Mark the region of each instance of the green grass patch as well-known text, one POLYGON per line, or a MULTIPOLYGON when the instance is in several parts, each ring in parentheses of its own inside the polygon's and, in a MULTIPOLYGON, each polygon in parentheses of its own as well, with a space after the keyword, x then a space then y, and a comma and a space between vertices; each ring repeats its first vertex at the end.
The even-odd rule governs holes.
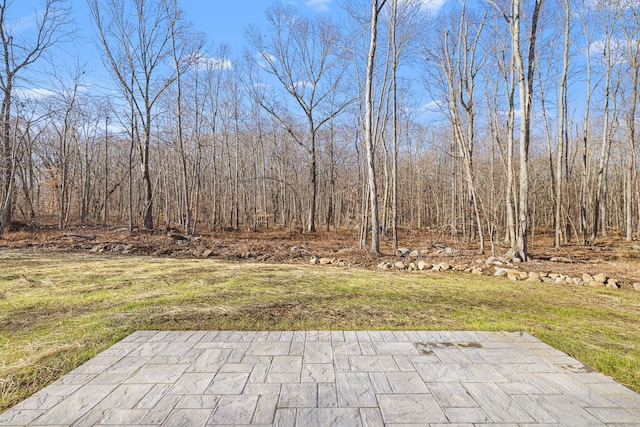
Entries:
POLYGON ((0 253, 0 413, 137 329, 190 330, 356 330, 360 329, 421 330, 518 330, 525 331, 640 392, 640 292, 562 285, 535 284, 453 273, 399 273, 300 265, 225 263, 212 260, 182 260, 145 257, 104 257, 87 255, 22 252, 0 253))

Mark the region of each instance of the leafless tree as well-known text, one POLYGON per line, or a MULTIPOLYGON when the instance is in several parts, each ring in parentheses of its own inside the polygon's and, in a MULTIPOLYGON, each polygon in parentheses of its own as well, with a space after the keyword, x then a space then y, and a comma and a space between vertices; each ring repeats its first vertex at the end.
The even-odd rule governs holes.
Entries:
POLYGON ((370 40, 367 58, 365 86, 365 120, 364 125, 365 129, 364 136, 365 140, 367 172, 369 193, 371 238, 370 252, 376 254, 380 254, 380 232, 378 208, 377 185, 375 172, 374 141, 375 138, 373 124, 374 105, 373 78, 375 70, 375 58, 377 47, 378 25, 378 21, 380 13, 387 0, 372 0, 370 22, 370 40))
POLYGON ((265 97, 263 91, 255 90, 264 82, 252 80, 248 85, 255 102, 259 103, 290 135, 308 154, 310 190, 311 195, 308 212, 307 231, 314 232, 316 228, 316 215, 318 186, 317 179, 317 140, 320 129, 330 121, 344 111, 351 101, 346 95, 337 98, 336 93, 341 93, 345 69, 344 52, 339 43, 340 31, 326 18, 311 18, 300 15, 294 8, 277 2, 267 10, 268 33, 263 33, 256 28, 251 28, 246 32, 251 51, 247 58, 253 66, 275 79, 288 97, 279 100, 276 94, 272 93, 265 97), (304 131, 299 130, 296 122, 291 120, 289 102, 294 103, 300 110, 305 121, 304 131))
POLYGON ((14 181, 16 169, 16 162, 18 146, 17 141, 12 138, 11 124, 12 120, 12 104, 14 100, 16 81, 25 69, 37 62, 41 62, 43 56, 68 35, 67 29, 69 22, 70 11, 65 0, 45 0, 40 10, 35 13, 35 31, 27 33, 23 38, 20 34, 14 34, 14 26, 9 15, 13 1, 9 0, 1 0, 0 5, 0 51, 2 66, 2 71, 0 75, 0 88, 2 92, 2 103, 0 109, 0 131, 2 143, 2 183, 0 207, 0 238, 6 228, 11 224, 14 199, 14 181))
POLYGON ((143 128, 134 132, 138 147, 141 163, 143 184, 145 189, 144 228, 153 229, 153 192, 150 162, 150 151, 152 136, 153 109, 163 92, 175 81, 177 70, 172 67, 172 31, 180 17, 180 12, 174 0, 87 0, 100 46, 104 53, 104 62, 136 117, 135 123, 139 123, 143 128))

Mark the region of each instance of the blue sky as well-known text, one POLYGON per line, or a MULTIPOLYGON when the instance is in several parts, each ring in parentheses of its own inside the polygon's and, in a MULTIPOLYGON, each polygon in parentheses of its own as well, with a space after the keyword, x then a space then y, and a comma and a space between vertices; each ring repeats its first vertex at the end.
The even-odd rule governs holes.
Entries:
MULTIPOLYGON (((84 82, 101 92, 113 87, 111 78, 102 63, 99 49, 95 45, 95 37, 86 0, 66 0, 72 10, 72 17, 76 31, 72 41, 60 46, 52 57, 53 66, 47 67, 36 63, 27 73, 27 79, 17 84, 21 91, 32 96, 46 95, 51 84, 50 70, 60 70, 60 75, 69 74, 77 65, 84 66, 87 72, 84 82)), ((240 55, 245 45, 244 30, 250 23, 262 28, 265 23, 265 9, 272 4, 272 0, 179 0, 179 5, 186 15, 187 20, 193 24, 195 30, 205 32, 210 47, 214 50, 222 44, 227 44, 231 49, 232 55, 240 55)), ((35 12, 42 10, 43 0, 13 0, 8 15, 14 27, 13 33, 26 35, 33 28, 35 12)), ((296 5, 303 13, 334 15, 340 12, 336 0, 283 0, 296 5)))
MULTIPOLYGON (((72 10, 72 17, 76 31, 72 41, 64 44, 55 52, 51 59, 53 64, 37 63, 24 75, 25 79, 18 82, 17 88, 25 96, 38 98, 52 94, 50 90, 56 79, 63 79, 67 85, 71 75, 79 65, 85 69, 82 86, 94 96, 103 96, 116 92, 112 78, 102 63, 101 50, 95 44, 95 36, 86 0, 66 0, 72 10), (59 76, 53 78, 54 71, 59 76)), ((225 43, 230 47, 232 56, 241 54, 245 46, 244 32, 249 24, 259 27, 266 27, 265 9, 273 4, 273 0, 179 0, 179 5, 186 15, 186 19, 192 23, 195 30, 205 32, 211 51, 210 55, 214 55, 218 46, 225 43)), ((14 25, 14 33, 25 35, 33 28, 34 14, 42 8, 43 0, 14 0, 9 10, 9 15, 14 25)), ((339 21, 344 12, 338 4, 339 0, 280 0, 294 5, 304 14, 328 15, 339 21)), ((439 10, 447 0, 423 0, 427 8, 433 11, 439 10)))
MULTIPOLYGON (((179 0, 180 7, 186 14, 187 20, 193 23, 195 29, 206 33, 209 41, 218 45, 222 43, 228 43, 235 54, 240 53, 244 44, 243 30, 250 24, 263 25, 265 18, 264 10, 273 2, 270 0, 179 0)), ((67 0, 73 11, 73 19, 77 28, 76 46, 82 56, 90 55, 95 48, 91 43, 94 37, 87 5, 85 0, 67 0)), ((8 11, 17 31, 23 31, 32 26, 34 11, 41 10, 42 0, 15 0, 8 11)), ((313 13, 326 14, 337 13, 338 7, 333 0, 289 0, 289 3, 295 4, 303 11, 313 13)), ((67 47, 68 54, 73 55, 74 49, 67 47)))

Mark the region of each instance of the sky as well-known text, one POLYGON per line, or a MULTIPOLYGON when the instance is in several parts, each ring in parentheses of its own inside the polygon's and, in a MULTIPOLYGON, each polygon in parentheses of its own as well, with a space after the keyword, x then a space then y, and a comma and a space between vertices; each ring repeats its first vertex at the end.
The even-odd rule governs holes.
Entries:
MULTIPOLYGON (((58 87, 59 79, 66 79, 65 84, 69 84, 73 73, 80 67, 84 70, 82 80, 83 90, 88 90, 92 96, 103 97, 118 93, 113 79, 103 64, 102 51, 96 44, 96 38, 86 0, 66 0, 72 11, 71 17, 75 31, 71 40, 59 46, 47 64, 35 64, 22 75, 23 79, 17 82, 16 89, 23 96, 36 99, 51 95, 52 84, 58 87)), ((230 49, 231 57, 241 55, 246 45, 244 31, 250 24, 260 28, 266 28, 265 11, 275 0, 178 0, 179 6, 185 14, 186 20, 192 23, 194 30, 205 33, 212 56, 221 44, 226 44, 230 49)), ((33 27, 35 13, 42 10, 43 0, 14 0, 7 12, 13 25, 13 32, 19 35, 26 35, 33 27)), ((280 0, 295 5, 302 14, 328 16, 339 22, 344 15, 338 0, 280 0)), ((439 10, 448 0, 423 0, 425 7, 433 12, 439 10)))
MULTIPOLYGON (((245 44, 244 31, 249 24, 263 27, 265 23, 265 9, 273 2, 270 0, 179 0, 179 5, 186 15, 186 19, 193 24, 194 29, 206 33, 209 45, 214 49, 224 43, 230 47, 232 55, 241 54, 245 44)), ((88 79, 97 83, 109 77, 101 61, 100 52, 95 43, 95 36, 86 0, 67 0, 72 10, 72 17, 76 31, 72 41, 60 46, 62 52, 57 52, 52 61, 60 62, 56 67, 73 67, 77 63, 88 69, 88 79)), ((41 10, 43 0, 14 0, 9 10, 9 16, 14 25, 14 32, 28 31, 33 25, 35 11, 41 10)), ((335 0, 288 0, 305 13, 329 15, 338 13, 338 7, 335 0)))

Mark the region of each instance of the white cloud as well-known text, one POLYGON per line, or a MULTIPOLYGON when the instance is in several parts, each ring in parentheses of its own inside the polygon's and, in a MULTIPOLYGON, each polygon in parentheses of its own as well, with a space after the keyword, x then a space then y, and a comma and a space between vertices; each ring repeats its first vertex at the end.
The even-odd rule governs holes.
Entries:
POLYGON ((223 57, 219 58, 209 57, 203 55, 199 55, 196 60, 199 64, 203 64, 207 67, 217 70, 229 70, 233 68, 233 63, 228 59, 223 57))
POLYGON ((427 10, 433 14, 435 14, 446 4, 447 0, 422 0, 422 8, 427 10))
POLYGON ((425 104, 421 105, 418 109, 418 111, 423 112, 432 112, 441 111, 443 107, 444 106, 442 102, 434 100, 430 101, 425 104))
POLYGON ((293 87, 296 91, 301 90, 304 92, 305 89, 314 87, 314 85, 312 82, 308 81, 298 81, 293 83, 293 87))
MULTIPOLYGON (((620 64, 627 61, 627 55, 632 46, 629 44, 633 42, 620 38, 612 38, 610 41, 610 48, 611 62, 615 64, 620 64)), ((606 44, 605 40, 598 40, 591 43, 589 50, 590 55, 597 60, 604 61, 606 60, 605 54, 606 52, 606 44)))
POLYGON ((21 89, 16 89, 15 93, 19 99, 39 99, 51 97, 56 95, 56 93, 50 90, 41 88, 30 88, 26 89, 20 88, 21 89))
POLYGON ((329 4, 330 4, 332 0, 307 0, 305 3, 307 7, 311 8, 318 12, 328 12, 329 10, 329 4))
POLYGON ((34 13, 27 15, 15 20, 9 22, 9 27, 14 33, 18 33, 25 32, 32 29, 36 27, 37 17, 39 12, 35 11, 34 13))

